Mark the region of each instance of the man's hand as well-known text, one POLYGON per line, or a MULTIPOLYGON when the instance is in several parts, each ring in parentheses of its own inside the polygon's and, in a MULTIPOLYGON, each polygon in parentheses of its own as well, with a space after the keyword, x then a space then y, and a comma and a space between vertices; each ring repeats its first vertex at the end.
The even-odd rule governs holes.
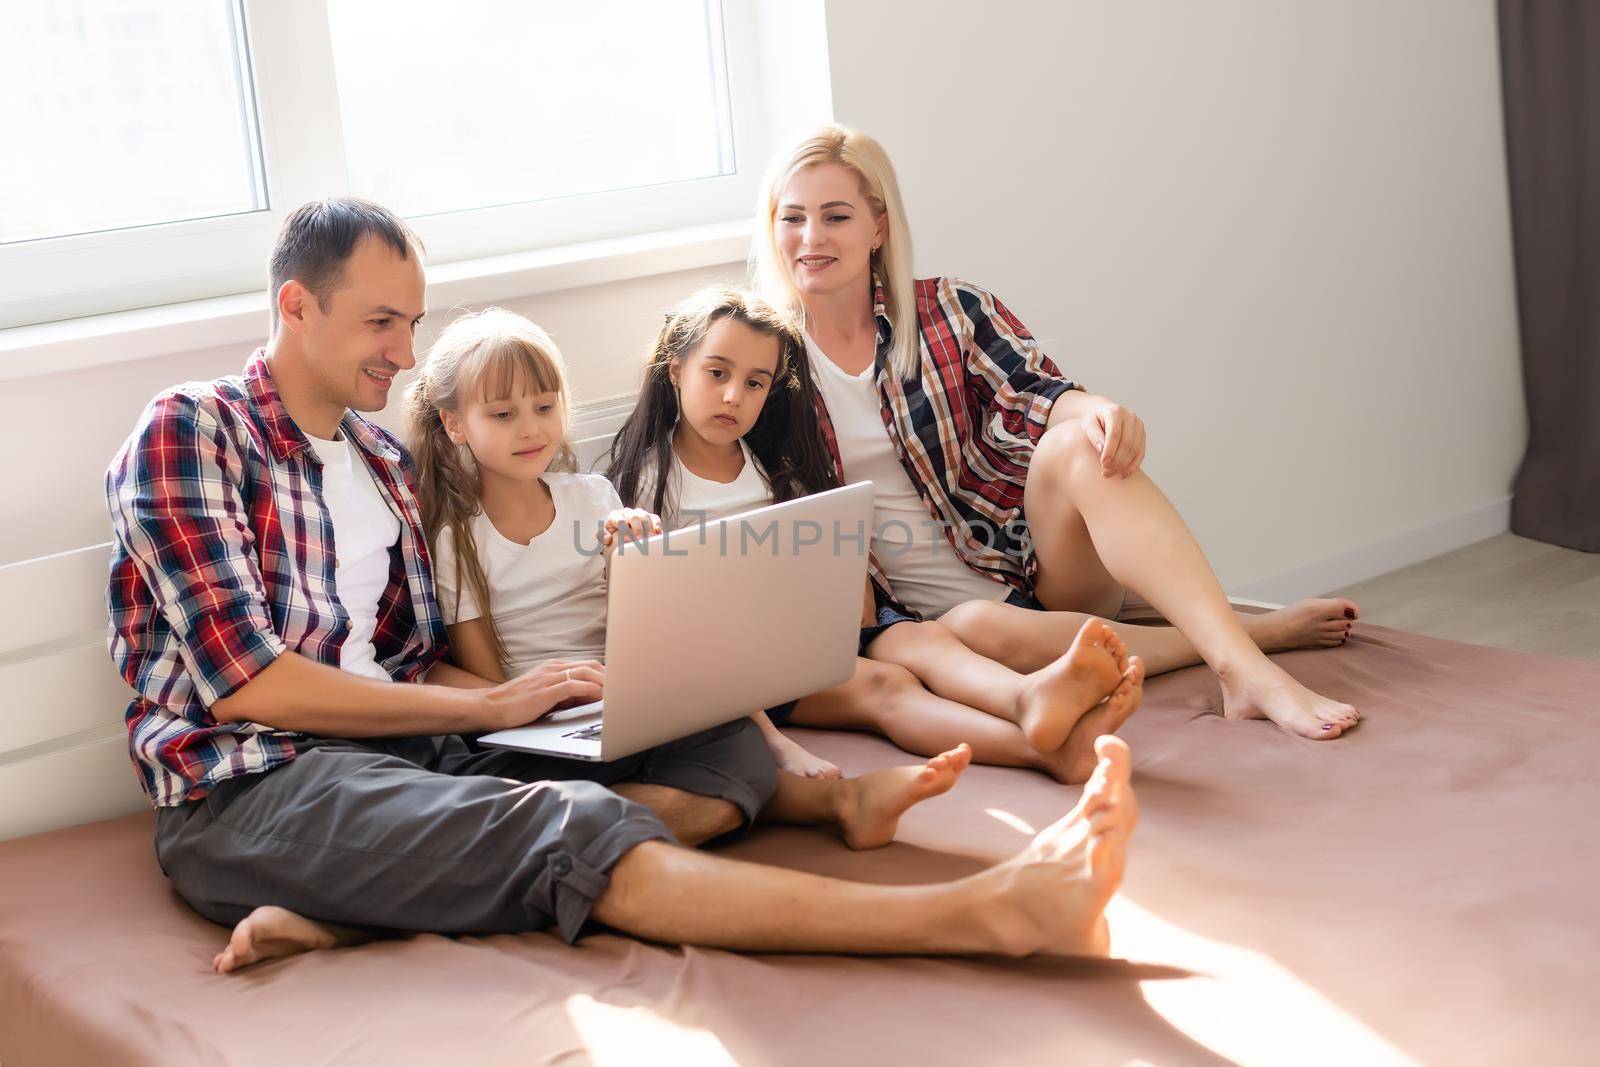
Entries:
POLYGON ((547 662, 522 675, 484 692, 489 729, 506 729, 529 724, 556 709, 601 700, 603 693, 605 668, 598 660, 547 662))
POLYGON ((1103 477, 1128 477, 1139 469, 1146 452, 1146 433, 1143 421, 1136 414, 1113 401, 1099 397, 1082 417, 1081 424, 1090 442, 1100 454, 1103 477))
POLYGON ((620 540, 641 541, 663 530, 659 517, 645 510, 636 508, 623 508, 608 515, 605 521, 602 536, 602 543, 606 558, 610 558, 620 540))

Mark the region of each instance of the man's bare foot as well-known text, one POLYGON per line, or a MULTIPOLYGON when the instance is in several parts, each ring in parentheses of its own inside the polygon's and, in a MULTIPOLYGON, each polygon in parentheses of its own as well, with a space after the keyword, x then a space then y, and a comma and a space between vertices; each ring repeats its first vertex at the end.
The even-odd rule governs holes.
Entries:
POLYGON ((1335 739, 1359 721, 1360 715, 1356 708, 1319 695, 1308 689, 1276 664, 1262 657, 1259 663, 1236 675, 1228 671, 1218 671, 1222 686, 1224 715, 1229 719, 1268 718, 1288 732, 1316 740, 1335 739))
POLYGON ((314 921, 277 906, 263 906, 257 908, 237 924, 225 949, 215 956, 212 965, 215 972, 224 974, 261 961, 322 949, 328 949, 357 944, 373 939, 373 935, 348 928, 314 921))
POLYGON ((1090 618, 1081 627, 1067 652, 1051 664, 1025 677, 1017 703, 1017 722, 1029 744, 1038 752, 1049 753, 1059 749, 1084 714, 1108 696, 1127 666, 1125 648, 1112 627, 1102 618, 1090 618))
POLYGON ((1131 786, 1131 756, 1125 743, 1116 737, 1099 737, 1094 745, 1099 761, 1077 806, 1063 818, 1037 835, 1021 854, 972 879, 994 894, 983 906, 998 951, 1015 957, 1036 954, 1106 956, 1111 945, 1103 912, 1122 881, 1129 838, 1138 819, 1138 805, 1131 786))
POLYGON ((1080 784, 1089 780, 1097 765, 1096 745, 1098 737, 1113 734, 1128 720, 1141 704, 1145 668, 1141 658, 1134 656, 1128 658, 1128 664, 1111 695, 1084 715, 1074 727, 1064 744, 1055 752, 1044 755, 1046 769, 1063 784, 1080 784))
POLYGON ((798 776, 817 779, 839 779, 842 773, 836 765, 813 754, 797 743, 783 734, 774 732, 767 738, 770 749, 780 769, 798 776))
POLYGON ((841 782, 840 797, 836 811, 836 821, 843 840, 853 849, 870 849, 884 846, 892 842, 900 817, 915 804, 948 791, 970 763, 972 754, 969 746, 963 743, 956 748, 931 758, 924 764, 898 767, 870 773, 841 782))
POLYGON ((1268 654, 1299 649, 1336 647, 1346 642, 1359 615, 1358 609, 1354 602, 1344 598, 1308 598, 1266 613, 1240 616, 1243 626, 1263 652, 1268 654))

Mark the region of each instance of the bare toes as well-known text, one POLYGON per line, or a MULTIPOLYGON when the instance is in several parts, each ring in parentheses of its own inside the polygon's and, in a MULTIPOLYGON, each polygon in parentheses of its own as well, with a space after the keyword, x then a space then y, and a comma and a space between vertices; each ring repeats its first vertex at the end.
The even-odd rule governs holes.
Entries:
POLYGON ((1092 618, 1085 622, 1080 631, 1080 637, 1088 644, 1104 646, 1109 640, 1114 638, 1114 633, 1104 621, 1098 618, 1092 618))

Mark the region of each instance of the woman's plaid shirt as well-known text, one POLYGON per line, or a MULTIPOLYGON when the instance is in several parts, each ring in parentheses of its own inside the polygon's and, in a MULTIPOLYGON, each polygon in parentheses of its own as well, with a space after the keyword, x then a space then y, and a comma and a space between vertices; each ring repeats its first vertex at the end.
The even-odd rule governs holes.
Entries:
MULTIPOLYGON (((929 278, 915 281, 920 372, 913 379, 898 380, 887 366, 895 328, 887 315, 881 285, 874 296, 878 329, 875 379, 880 398, 882 419, 901 462, 935 522, 939 522, 958 556, 970 567, 1027 593, 1037 566, 1023 514, 1024 487, 1033 451, 1046 429, 1051 408, 1060 394, 1084 387, 1062 377, 1056 365, 1040 351, 1030 332, 996 297, 981 288, 953 278, 929 278)), ((824 437, 840 480, 846 480, 832 424, 819 391, 814 393, 824 437)), ((873 577, 888 586, 876 565, 873 577)))
MULTIPOLYGON (((337 596, 334 529, 322 496, 322 463, 276 393, 263 352, 256 352, 242 375, 176 387, 155 398, 107 471, 106 490, 115 539, 108 592, 111 652, 124 678, 138 694, 125 711, 131 754, 147 796, 158 808, 197 799, 228 778, 270 770, 292 759, 298 734, 253 723, 219 723, 207 709, 244 685, 287 649, 336 667, 350 621, 337 596)), ((379 664, 398 682, 416 681, 444 654, 446 639, 436 602, 409 457, 392 434, 348 411, 340 428, 354 442, 402 525, 373 638, 379 664)))

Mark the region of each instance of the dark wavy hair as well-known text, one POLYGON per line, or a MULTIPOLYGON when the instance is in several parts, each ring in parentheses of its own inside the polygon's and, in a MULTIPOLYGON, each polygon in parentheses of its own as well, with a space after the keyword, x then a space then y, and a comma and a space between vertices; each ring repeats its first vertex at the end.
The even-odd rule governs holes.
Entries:
POLYGON ((607 474, 624 502, 660 515, 668 513, 673 432, 679 417, 678 397, 669 368, 691 354, 718 320, 732 319, 778 340, 780 353, 776 375, 761 413, 743 440, 765 471, 775 502, 806 496, 839 485, 824 443, 814 400, 815 390, 798 323, 751 292, 730 286, 713 286, 700 290, 671 310, 648 355, 638 402, 611 444, 607 474), (647 481, 654 486, 651 500, 641 500, 637 497, 647 481))

